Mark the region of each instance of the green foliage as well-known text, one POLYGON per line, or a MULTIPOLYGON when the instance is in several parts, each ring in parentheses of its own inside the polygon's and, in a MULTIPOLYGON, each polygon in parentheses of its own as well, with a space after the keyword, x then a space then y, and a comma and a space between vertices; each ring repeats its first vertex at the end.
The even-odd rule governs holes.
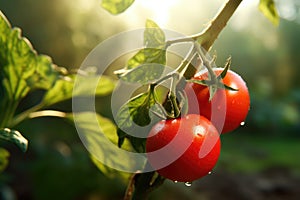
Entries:
POLYGON ((124 128, 128 130, 132 127, 133 127, 133 123, 135 123, 140 126, 145 126, 149 124, 151 120, 149 115, 149 111, 151 107, 155 104, 155 100, 154 95, 152 92, 148 92, 139 95, 131 99, 125 104, 121 107, 117 115, 117 123, 120 128, 124 128))
POLYGON ((0 92, 1 96, 0 105, 0 110, 3 111, 0 116, 0 127, 10 126, 12 122, 12 119, 19 102, 31 91, 37 89, 37 88, 46 90, 51 88, 59 77, 59 73, 49 57, 42 55, 38 55, 32 47, 28 40, 25 38, 21 37, 21 31, 17 28, 11 28, 11 26, 3 14, 0 11, 0 47, 1 45, 0 54, 0 92))
POLYGON ((295 158, 295 156, 299 150, 299 142, 297 139, 288 137, 283 137, 272 135, 271 137, 265 132, 260 132, 255 135, 251 132, 252 133, 246 134, 247 133, 232 135, 228 135, 226 139, 227 140, 223 140, 223 147, 222 155, 220 158, 218 167, 222 168, 226 168, 233 172, 246 172, 251 173, 264 171, 264 170, 278 166, 284 168, 289 169, 295 174, 300 172, 300 160, 295 158), (240 145, 239 151, 235 148, 240 145))
POLYGON ((144 42, 145 48, 137 52, 133 57, 129 59, 125 68, 116 72, 120 76, 118 77, 124 81, 133 83, 137 83, 146 84, 151 82, 161 77, 165 67, 164 66, 166 62, 166 52, 164 48, 165 46, 165 36, 163 30, 159 28, 159 26, 154 22, 150 20, 146 20, 146 28, 144 32, 144 42))
POLYGON ((2 85, 1 92, 5 98, 1 100, 1 108, 5 108, 8 101, 18 101, 26 95, 31 90, 39 88, 42 89, 50 89, 57 79, 59 74, 56 70, 49 57, 42 55, 37 55, 29 42, 26 38, 22 38, 20 29, 16 28, 12 29, 10 24, 0 11, 0 62, 1 69, 0 78, 2 85))
POLYGON ((27 39, 22 37, 20 29, 16 28, 12 28, 5 16, 0 11, 0 47, 1 45, 0 54, 0 92, 1 95, 0 106, 1 113, 0 118, 0 138, 17 144, 22 151, 26 151, 28 142, 18 131, 5 128, 11 126, 15 112, 19 102, 31 91, 38 88, 47 90, 52 87, 55 82, 59 77, 59 73, 56 68, 52 63, 50 58, 46 56, 37 54, 27 39))
POLYGON ((2 129, 0 129, 0 138, 7 141, 11 142, 15 144, 24 152, 26 151, 28 146, 28 142, 27 139, 24 138, 19 131, 13 130, 6 128, 2 129))
MULTIPOLYGON (((84 72, 77 75, 69 75, 66 69, 55 66, 49 57, 42 55, 38 55, 27 39, 21 37, 21 31, 17 28, 12 29, 9 23, 2 13, 0 13, 0 76, 0 92, 1 96, 0 103, 0 109, 2 112, 0 116, 0 138, 16 144, 24 153, 27 150, 28 142, 17 130, 9 129, 30 116, 32 112, 42 109, 47 106, 75 97, 82 96, 104 96, 110 94, 113 90, 115 86, 115 82, 108 77, 103 75, 100 77, 95 74, 84 72), (21 100, 31 91, 37 89, 47 90, 40 103, 24 111, 16 116, 16 109, 21 100), (80 83, 74 89, 74 84, 75 80, 80 83), (94 83, 98 86, 93 88, 94 83)), ((4 151, 1 152, 1 170, 7 163, 7 157, 4 151)), ((111 123, 103 118, 99 117, 107 128, 111 123)), ((54 112, 39 112, 38 118, 54 112)), ((114 131, 115 137, 117 138, 116 130, 114 131)), ((60 115, 60 117, 64 117, 68 115, 60 115)), ((87 130, 94 129, 91 127, 87 130)))
POLYGON ((153 21, 148 19, 147 21, 146 19, 146 24, 145 26, 146 28, 144 32, 144 45, 151 48, 164 48, 165 44, 165 35, 162 29, 153 21))
POLYGON ((125 182, 127 182, 131 175, 130 173, 127 173, 119 171, 115 169, 109 167, 104 164, 98 160, 95 156, 91 155, 90 156, 90 157, 92 161, 97 167, 106 177, 111 178, 116 178, 120 179, 125 182))
POLYGON ((162 74, 165 68, 165 66, 157 63, 164 63, 165 61, 165 54, 163 51, 156 49, 152 49, 146 48, 148 49, 143 49, 136 54, 133 58, 128 61, 135 64, 140 64, 137 67, 130 70, 128 70, 120 76, 120 79, 127 82, 136 83, 140 83, 144 85, 154 81, 161 77, 162 74), (151 58, 146 55, 152 55, 151 58))
POLYGON ((128 60, 126 69, 128 70, 133 69, 139 67, 143 64, 145 64, 165 62, 165 57, 161 49, 147 48, 141 50, 137 53, 130 59, 128 60))
MULTIPOLYGON (((77 129, 80 131, 80 138, 84 141, 86 146, 91 153, 91 158, 95 165, 100 169, 102 173, 109 177, 120 177, 127 180, 129 176, 129 174, 121 172, 107 166, 107 165, 114 166, 124 166, 124 169, 129 169, 128 165, 134 164, 134 161, 131 163, 124 162, 122 158, 122 154, 115 153, 112 149, 117 148, 118 139, 116 131, 117 129, 114 123, 113 123, 108 119, 92 112, 81 112, 83 113, 78 113, 74 116, 71 114, 67 115, 67 119, 71 120, 72 123, 75 119, 77 129), (97 158, 105 158, 105 164, 101 163, 97 158), (95 122, 95 117, 97 118, 96 123, 95 122)), ((122 148, 129 151, 132 149, 130 143, 127 141, 125 141, 122 148)))
POLYGON ((134 1, 135 0, 102 0, 101 6, 105 9, 112 14, 119 14, 123 12, 129 7, 131 6, 134 1))
POLYGON ((7 166, 9 161, 8 160, 9 155, 10 155, 8 151, 6 149, 0 148, 0 174, 7 166))
POLYGON ((144 152, 144 139, 139 139, 128 135, 128 133, 131 133, 135 131, 135 124, 142 127, 150 124, 151 122, 150 109, 152 109, 156 102, 154 94, 152 90, 150 90, 147 92, 139 95, 131 99, 120 108, 117 115, 116 122, 118 126, 117 132, 119 137, 118 144, 121 148, 126 137, 128 137, 135 150, 138 152, 144 152))
POLYGON ((259 10, 275 25, 277 26, 279 23, 279 18, 277 10, 275 6, 274 0, 260 0, 259 6, 259 10))
POLYGON ((104 96, 110 94, 113 90, 115 86, 115 82, 107 76, 102 75, 100 79, 97 75, 90 75, 86 76, 82 75, 69 75, 57 81, 53 87, 47 91, 44 97, 43 96, 42 104, 46 106, 54 104, 58 102, 63 101, 69 99, 73 97, 82 96, 94 96, 92 95, 100 96, 104 96), (73 91, 74 85, 75 80, 81 84, 77 84, 75 89, 73 91), (96 90, 93 87, 93 83, 98 82, 96 90))

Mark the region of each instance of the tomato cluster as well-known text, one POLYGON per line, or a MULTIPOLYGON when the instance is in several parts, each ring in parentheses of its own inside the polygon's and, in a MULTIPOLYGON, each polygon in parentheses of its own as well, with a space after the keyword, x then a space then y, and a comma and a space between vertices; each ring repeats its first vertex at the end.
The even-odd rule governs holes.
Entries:
MULTIPOLYGON (((225 76, 222 80, 224 85, 229 87, 219 87, 213 97, 210 100, 209 85, 204 85, 192 82, 187 83, 185 90, 188 100, 188 114, 179 118, 163 120, 152 127, 146 142, 146 149, 148 160, 152 167, 161 175, 174 181, 185 182, 191 182, 208 174, 215 166, 219 158, 221 145, 220 140, 220 134, 228 132, 237 128, 245 119, 249 109, 250 101, 248 90, 246 85, 242 78, 235 72, 228 70, 225 76), (230 90, 227 88, 234 88, 234 90, 230 90)), ((209 76, 207 71, 201 71, 192 78, 195 80, 208 80, 209 76)), ((222 73, 223 69, 219 68, 214 68, 214 73, 218 76, 222 73)))

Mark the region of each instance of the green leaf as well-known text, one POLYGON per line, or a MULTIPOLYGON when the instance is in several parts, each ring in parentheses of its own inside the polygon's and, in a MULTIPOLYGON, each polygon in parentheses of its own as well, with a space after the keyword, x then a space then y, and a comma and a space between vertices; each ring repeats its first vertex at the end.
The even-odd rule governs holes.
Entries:
POLYGON ((121 107, 117 114, 116 121, 118 128, 117 132, 119 137, 118 145, 121 146, 125 138, 129 138, 130 141, 134 149, 138 152, 144 152, 145 148, 145 139, 143 133, 139 133, 140 138, 131 136, 133 132, 134 133, 141 131, 148 133, 150 127, 146 127, 148 125, 151 123, 155 123, 156 119, 154 119, 154 116, 150 110, 153 108, 156 103, 153 94, 149 90, 149 92, 141 94, 131 99, 121 107), (145 127, 146 129, 141 130, 141 127, 145 127))
POLYGON ((154 21, 147 19, 146 22, 146 28, 144 32, 144 44, 146 47, 153 48, 164 48, 165 44, 165 35, 163 31, 154 21))
MULTIPOLYGON (((91 158, 94 163, 99 169, 104 174, 109 177, 118 177, 123 178, 127 180, 129 174, 118 171, 108 166, 117 166, 121 168, 128 169, 131 165, 135 164, 134 161, 130 162, 124 162, 122 155, 115 151, 114 148, 117 148, 118 138, 116 131, 116 126, 108 119, 98 114, 91 112, 81 112, 83 113, 69 114, 68 113, 67 118, 73 122, 75 119, 76 127, 79 132, 80 137, 84 144, 91 154, 91 158), (104 160, 106 163, 100 162, 99 158, 104 160)), ((122 149, 129 151, 133 150, 130 144, 127 139, 123 144, 122 149)))
POLYGON ((139 66, 143 64, 147 64, 151 63, 160 64, 164 65, 166 61, 166 52, 161 49, 151 48, 144 48, 146 49, 142 49, 131 58, 128 60, 126 69, 132 69, 139 66))
POLYGON ((105 165, 96 158, 95 156, 91 155, 90 156, 90 157, 92 161, 97 167, 106 177, 111 178, 118 178, 122 180, 126 183, 129 179, 131 175, 131 173, 122 172, 109 167, 105 165))
POLYGON ((102 0, 101 6, 105 9, 112 14, 118 14, 124 12, 127 8, 131 6, 134 1, 135 0, 102 0))
POLYGON ((133 177, 133 181, 132 181, 134 185, 132 187, 134 186, 134 191, 132 199, 148 199, 149 193, 150 193, 157 188, 163 184, 166 179, 167 178, 165 178, 154 171, 150 172, 145 172, 147 173, 134 174, 133 177))
POLYGON ((52 87, 52 86, 58 78, 59 74, 52 63, 50 57, 43 55, 38 55, 31 45, 29 41, 25 38, 21 37, 21 33, 20 29, 16 28, 11 29, 11 26, 3 14, 0 11, 0 68, 0 76, 2 84, 4 84, 6 94, 8 95, 9 99, 13 99, 18 100, 26 95, 30 90, 38 88, 44 89, 48 89, 52 87))
POLYGON ((115 81, 108 77, 109 76, 102 75, 100 79, 97 75, 82 76, 84 75, 70 75, 65 77, 62 79, 58 80, 54 86, 46 92, 41 103, 45 106, 55 104, 55 103, 69 99, 73 97, 82 96, 104 96, 110 94, 113 90, 115 86, 115 81), (74 82, 77 78, 78 83, 74 89, 74 82), (95 83, 98 84, 95 91, 95 83))
POLYGON ((259 7, 259 9, 274 25, 278 26, 279 22, 279 16, 275 5, 274 0, 260 0, 259 7))
POLYGON ((145 48, 138 51, 133 57, 129 59, 125 68, 115 72, 122 80, 133 83, 139 83, 146 84, 161 77, 165 67, 166 61, 166 52, 164 48, 165 46, 165 36, 163 30, 159 28, 157 24, 150 20, 146 20, 146 28, 144 32, 144 40, 145 48))
POLYGON ((152 95, 148 92, 139 95, 131 99, 121 107, 117 114, 116 122, 120 128, 125 128, 125 129, 133 127, 133 123, 134 123, 140 126, 144 126, 148 125, 151 121, 151 119, 149 113, 150 108, 155 104, 155 101, 152 95))
POLYGON ((117 130, 117 134, 119 138, 118 141, 118 145, 119 147, 123 147, 124 142, 128 139, 128 140, 135 151, 140 153, 144 153, 145 151, 146 139, 144 138, 135 137, 128 134, 129 133, 128 131, 124 132, 122 129, 118 128, 117 130))
POLYGON ((27 39, 21 36, 21 30, 17 28, 11 28, 10 24, 0 10, 0 84, 0 108, 1 112, 0 119, 0 127, 9 126, 13 117, 18 104, 21 100, 24 97, 31 91, 39 88, 47 90, 51 88, 59 77, 59 72, 54 64, 53 65, 50 57, 43 55, 38 55, 27 39))
POLYGON ((145 84, 157 79, 160 78, 164 70, 166 61, 166 54, 164 50, 160 49, 148 48, 146 48, 141 50, 137 53, 130 59, 128 60, 126 69, 125 70, 121 70, 123 73, 119 75, 120 79, 124 80, 125 81, 134 83, 135 82, 145 84))
POLYGON ((4 171, 4 170, 7 166, 9 161, 8 159, 10 155, 8 151, 6 149, 0 148, 0 173, 4 171))
POLYGON ((19 131, 9 129, 9 128, 0 129, 0 138, 7 141, 11 142, 15 144, 24 152, 26 152, 28 146, 28 142, 26 138, 23 137, 19 131))
POLYGON ((163 72, 165 68, 165 66, 160 64, 153 63, 149 63, 147 64, 143 64, 133 69, 129 70, 125 73, 120 76, 120 79, 127 82, 136 83, 147 84, 152 82, 155 80, 159 79, 162 75, 163 72))
POLYGON ((120 147, 121 148, 127 136, 127 134, 123 131, 121 130, 123 129, 117 128, 118 142, 118 147, 120 147))
POLYGON ((116 81, 115 81, 108 76, 102 75, 101 75, 100 79, 98 75, 91 76, 79 76, 81 75, 77 76, 77 80, 80 84, 73 90, 73 96, 92 96, 90 95, 99 96, 105 96, 109 94, 114 90, 116 83, 116 81), (96 88, 91 87, 96 83, 97 84, 96 88))

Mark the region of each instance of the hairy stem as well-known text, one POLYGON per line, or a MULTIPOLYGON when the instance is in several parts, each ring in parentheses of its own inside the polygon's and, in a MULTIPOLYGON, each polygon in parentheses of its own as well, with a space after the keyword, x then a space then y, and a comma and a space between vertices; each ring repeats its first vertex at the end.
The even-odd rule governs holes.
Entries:
MULTIPOLYGON (((211 22, 209 26, 201 32, 200 33, 193 36, 192 37, 194 40, 199 42, 201 46, 204 50, 209 51, 209 50, 221 32, 227 24, 227 23, 231 17, 242 1, 243 0, 228 0, 220 10, 216 16, 211 22)), ((197 70, 194 66, 190 65, 183 76, 187 79, 190 79, 195 74, 197 70)))
POLYGON ((9 125, 14 126, 15 126, 27 118, 28 118, 31 113, 37 111, 42 108, 43 108, 43 104, 38 104, 21 113, 14 117, 14 118, 11 124, 9 125))
POLYGON ((213 63, 209 60, 208 60, 204 52, 202 51, 201 46, 196 44, 197 52, 198 53, 203 64, 208 71, 209 76, 211 81, 214 83, 218 82, 217 81, 217 77, 213 70, 211 64, 213 63))
POLYGON ((220 10, 219 12, 214 19, 213 19, 208 27, 198 35, 195 35, 194 38, 198 40, 198 41, 205 50, 208 51, 218 37, 220 33, 224 28, 231 17, 242 1, 243 0, 228 0, 225 4, 220 10))
POLYGON ((126 190, 125 195, 123 199, 124 200, 131 200, 133 195, 135 187, 134 189, 135 179, 136 174, 133 174, 130 179, 126 190))
POLYGON ((172 108, 173 111, 174 109, 173 118, 177 118, 180 114, 180 110, 179 106, 177 102, 176 93, 176 87, 179 79, 179 75, 177 74, 175 74, 176 76, 175 75, 171 81, 171 88, 169 94, 169 98, 171 101, 173 110, 172 108))

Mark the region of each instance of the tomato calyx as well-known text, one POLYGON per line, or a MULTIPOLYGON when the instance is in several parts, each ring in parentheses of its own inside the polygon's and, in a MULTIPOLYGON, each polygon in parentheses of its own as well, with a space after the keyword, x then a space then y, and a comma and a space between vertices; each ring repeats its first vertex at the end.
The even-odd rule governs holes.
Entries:
MULTIPOLYGON (((202 85, 207 86, 209 90, 209 101, 211 101, 216 93, 218 89, 224 89, 234 91, 238 91, 238 89, 237 88, 233 88, 223 83, 223 79, 224 79, 230 67, 231 63, 231 57, 229 57, 226 62, 224 68, 222 72, 217 76, 213 70, 208 70, 209 78, 209 79, 200 80, 194 79, 187 80, 187 82, 190 82, 202 85)), ((207 66, 208 69, 211 66, 207 66)))

